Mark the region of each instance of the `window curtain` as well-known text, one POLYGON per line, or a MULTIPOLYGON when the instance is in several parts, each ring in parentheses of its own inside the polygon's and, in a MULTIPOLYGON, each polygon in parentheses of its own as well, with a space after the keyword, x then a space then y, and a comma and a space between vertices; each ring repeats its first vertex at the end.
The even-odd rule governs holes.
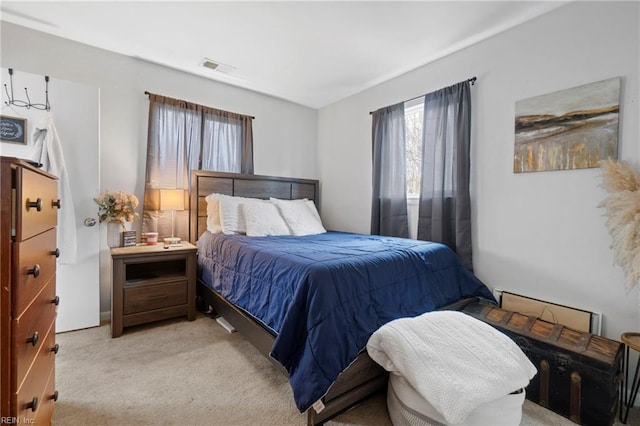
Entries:
POLYGON ((252 121, 250 117, 219 110, 205 109, 203 113, 204 120, 202 137, 205 142, 202 146, 202 155, 201 170, 223 171, 243 173, 253 173, 253 150, 252 121))
POLYGON ((454 250, 468 268, 472 270, 471 213, 469 188, 470 174, 470 133, 471 115, 470 82, 465 81, 426 95, 424 105, 422 174, 418 226, 418 239, 444 243, 454 250))
POLYGON ((160 210, 160 189, 182 189, 184 193, 184 202, 185 210, 175 212, 174 235, 188 241, 189 236, 189 195, 190 175, 192 170, 202 170, 253 173, 253 150, 252 117, 241 115, 155 94, 149 94, 149 112, 146 169, 142 227, 142 232, 158 232, 160 241, 172 234, 172 212, 160 210))
POLYGON ((372 114, 373 173, 372 211, 371 222, 371 234, 408 238, 406 179, 405 108, 403 102, 395 105, 379 109, 372 114))

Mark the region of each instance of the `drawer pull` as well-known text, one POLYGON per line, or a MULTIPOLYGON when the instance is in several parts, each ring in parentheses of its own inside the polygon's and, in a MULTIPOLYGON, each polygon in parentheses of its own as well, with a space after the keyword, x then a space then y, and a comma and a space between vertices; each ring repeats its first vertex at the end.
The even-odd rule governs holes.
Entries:
POLYGON ((57 390, 52 394, 51 399, 55 402, 57 402, 59 394, 57 390))
POLYGON ((28 212, 30 209, 31 208, 36 208, 36 209, 39 213, 42 209, 42 202, 41 198, 37 198, 37 199, 35 202, 28 199, 26 201, 26 207, 28 212))
POLYGON ((35 264, 33 268, 32 269, 28 269, 27 273, 28 275, 32 275, 35 277, 33 278, 38 278, 40 274, 40 268, 39 264, 35 264))
POLYGON ((56 306, 60 305, 59 304, 60 299, 59 296, 54 296, 56 297, 52 299, 51 302, 53 304, 56 306))
POLYGON ((53 250, 51 253, 51 255, 53 255, 57 258, 59 258, 60 254, 60 249, 58 248, 56 248, 54 252, 53 250))
POLYGON ((60 346, 58 345, 60 344, 56 344, 49 350, 55 354, 58 354, 60 346))
POLYGON ((26 407, 27 409, 31 409, 32 412, 34 412, 37 410, 38 406, 38 398, 36 397, 34 397, 31 402, 28 403, 26 407))
POLYGON ((32 337, 28 338, 26 342, 28 343, 32 343, 32 346, 36 346, 39 340, 39 334, 36 330, 33 335, 32 337))
POLYGON ((57 207, 59 210, 61 207, 61 203, 60 199, 56 199, 58 200, 52 200, 52 207, 57 207))

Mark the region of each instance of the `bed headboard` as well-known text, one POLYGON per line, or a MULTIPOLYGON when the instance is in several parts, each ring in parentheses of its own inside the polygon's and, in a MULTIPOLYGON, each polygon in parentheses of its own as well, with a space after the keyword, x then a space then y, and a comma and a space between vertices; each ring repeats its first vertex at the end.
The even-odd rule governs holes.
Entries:
POLYGON ((296 199, 307 198, 314 201, 318 207, 319 184, 317 180, 255 175, 249 174, 203 171, 198 170, 191 173, 190 203, 190 241, 195 244, 200 235, 206 230, 207 208, 206 196, 214 192, 234 196, 267 199, 271 197, 283 199, 296 199))

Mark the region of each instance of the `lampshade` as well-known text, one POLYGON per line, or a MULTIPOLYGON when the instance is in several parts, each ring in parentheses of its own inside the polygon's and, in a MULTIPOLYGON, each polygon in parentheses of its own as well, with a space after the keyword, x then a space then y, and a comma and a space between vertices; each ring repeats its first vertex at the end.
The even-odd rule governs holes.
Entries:
POLYGON ((173 211, 184 210, 184 190, 180 189, 160 189, 160 210, 167 211, 173 211))
POLYGON ((155 211, 160 210, 160 199, 159 201, 160 193, 160 188, 146 187, 144 193, 144 202, 143 211, 155 211))

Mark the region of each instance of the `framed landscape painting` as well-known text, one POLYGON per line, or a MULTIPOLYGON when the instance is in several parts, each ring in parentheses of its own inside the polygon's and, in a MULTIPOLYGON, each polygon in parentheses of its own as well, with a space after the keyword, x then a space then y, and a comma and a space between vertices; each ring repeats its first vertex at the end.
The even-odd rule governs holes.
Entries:
POLYGON ((599 167, 599 161, 605 159, 616 159, 618 154, 618 136, 620 99, 620 78, 618 77, 523 100, 516 102, 515 125, 514 173, 591 168, 599 167))

